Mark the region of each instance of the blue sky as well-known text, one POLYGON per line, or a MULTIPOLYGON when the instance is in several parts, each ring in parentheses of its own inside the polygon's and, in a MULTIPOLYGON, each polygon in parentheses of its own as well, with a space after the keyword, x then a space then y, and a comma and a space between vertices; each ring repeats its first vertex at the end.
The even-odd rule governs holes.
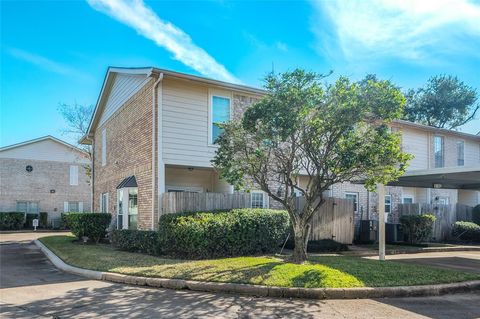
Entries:
MULTIPOLYGON (((480 1, 455 0, 390 1, 273 1, 165 1, 89 0, 85 1, 1 1, 0 142, 2 146, 49 134, 70 140, 60 134, 65 124, 56 110, 59 103, 95 104, 107 66, 155 66, 260 87, 262 77, 273 68, 278 72, 300 67, 323 73, 333 70, 332 81, 341 74, 358 80, 370 72, 391 80, 403 88, 413 88, 421 85, 432 75, 443 73, 455 75, 480 91, 480 1)), ((476 119, 460 129, 465 132, 474 133, 480 130, 480 120, 476 119)))

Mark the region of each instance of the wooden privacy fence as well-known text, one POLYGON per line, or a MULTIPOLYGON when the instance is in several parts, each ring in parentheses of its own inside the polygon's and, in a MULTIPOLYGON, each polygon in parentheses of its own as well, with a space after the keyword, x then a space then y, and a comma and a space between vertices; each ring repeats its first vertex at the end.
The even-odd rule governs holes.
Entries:
MULTIPOLYGON (((345 199, 335 198, 326 198, 326 202, 322 206, 314 215, 311 221, 311 225, 310 240, 331 239, 344 244, 352 244, 354 236, 354 212, 353 201, 345 199)), ((173 213, 196 211, 227 210, 237 208, 246 208, 251 207, 251 199, 249 193, 237 193, 233 194, 213 193, 170 192, 162 194, 160 202, 160 215, 164 214, 173 213)), ((303 207, 305 199, 302 197, 298 197, 297 204, 299 208, 303 207)))
POLYGON ((399 216, 406 215, 433 214, 436 218, 433 231, 432 240, 437 241, 444 241, 450 238, 453 223, 457 221, 472 221, 472 207, 461 204, 438 204, 416 203, 414 204, 399 204, 398 207, 399 216))

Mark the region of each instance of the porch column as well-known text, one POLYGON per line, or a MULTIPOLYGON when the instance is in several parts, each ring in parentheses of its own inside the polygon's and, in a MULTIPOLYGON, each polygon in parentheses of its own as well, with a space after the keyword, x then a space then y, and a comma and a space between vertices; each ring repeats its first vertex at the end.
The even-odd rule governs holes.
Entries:
POLYGON ((385 198, 385 189, 383 184, 378 183, 377 185, 378 203, 378 216, 379 230, 378 228, 379 236, 379 260, 385 261, 385 202, 384 204, 385 198))

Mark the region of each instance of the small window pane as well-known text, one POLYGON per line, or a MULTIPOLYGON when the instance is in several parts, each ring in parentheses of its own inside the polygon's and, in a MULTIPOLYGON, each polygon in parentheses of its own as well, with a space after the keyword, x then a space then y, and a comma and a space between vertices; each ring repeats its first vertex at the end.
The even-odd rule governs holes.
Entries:
POLYGON ((460 166, 464 166, 464 141, 458 141, 457 144, 457 165, 460 166))
POLYGON ((403 199, 403 203, 406 204, 412 204, 413 202, 413 198, 409 197, 404 197, 403 199))
POLYGON ((27 211, 27 202, 17 202, 16 209, 17 212, 22 212, 26 213, 27 211))
POLYGON ((263 193, 255 192, 256 193, 251 193, 251 204, 252 208, 264 208, 264 195, 263 193))
POLYGON ((123 191, 124 190, 120 189, 118 190, 117 191, 118 204, 117 207, 117 228, 119 229, 123 229, 123 191))
POLYGON ((212 134, 212 141, 214 144, 223 131, 224 130, 217 125, 224 123, 230 120, 230 99, 222 97, 213 96, 212 101, 212 128, 211 126, 212 134))
POLYGON ((435 164, 435 168, 439 168, 444 167, 444 141, 442 136, 435 136, 434 139, 434 148, 435 164))
POLYGON ((346 199, 353 200, 354 204, 354 212, 358 212, 358 194, 356 193, 346 193, 345 196, 346 199))
POLYGON ((386 195, 385 198, 385 213, 391 213, 391 195, 386 195))
POLYGON ((79 203, 77 202, 69 202, 68 205, 68 209, 69 207, 68 211, 71 212, 79 212, 79 203))

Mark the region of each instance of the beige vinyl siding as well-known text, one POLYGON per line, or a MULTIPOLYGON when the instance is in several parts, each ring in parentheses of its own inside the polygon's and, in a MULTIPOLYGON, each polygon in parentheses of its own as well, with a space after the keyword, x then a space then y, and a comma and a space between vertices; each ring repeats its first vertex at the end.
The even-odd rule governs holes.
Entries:
POLYGON ((0 152, 0 158, 25 159, 50 161, 67 162, 89 163, 85 155, 80 152, 60 143, 50 139, 20 146, 1 151, 0 152))
POLYGON ((212 169, 197 169, 189 170, 188 167, 167 167, 166 172, 165 183, 167 188, 171 187, 186 188, 201 188, 202 192, 208 192, 231 193, 232 189, 230 185, 224 181, 219 179, 219 175, 212 169))
POLYGON ((207 86, 198 85, 190 82, 170 79, 166 78, 162 83, 162 114, 163 158, 165 164, 187 165, 197 167, 212 167, 210 162, 215 153, 216 147, 208 145, 208 119, 209 91, 207 86))
POLYGON ((465 140, 465 151, 464 155, 465 161, 465 166, 476 166, 480 165, 480 142, 476 142, 467 140, 465 140))
POLYGON ((144 74, 116 74, 112 84, 110 93, 107 100, 105 104, 105 108, 103 112, 99 122, 99 126, 106 122, 110 117, 117 110, 150 79, 144 74))
POLYGON ((408 170, 428 169, 428 160, 429 138, 428 133, 420 130, 415 130, 408 128, 402 128, 402 143, 403 151, 410 154, 414 155, 414 158, 410 161, 410 165, 408 170))

